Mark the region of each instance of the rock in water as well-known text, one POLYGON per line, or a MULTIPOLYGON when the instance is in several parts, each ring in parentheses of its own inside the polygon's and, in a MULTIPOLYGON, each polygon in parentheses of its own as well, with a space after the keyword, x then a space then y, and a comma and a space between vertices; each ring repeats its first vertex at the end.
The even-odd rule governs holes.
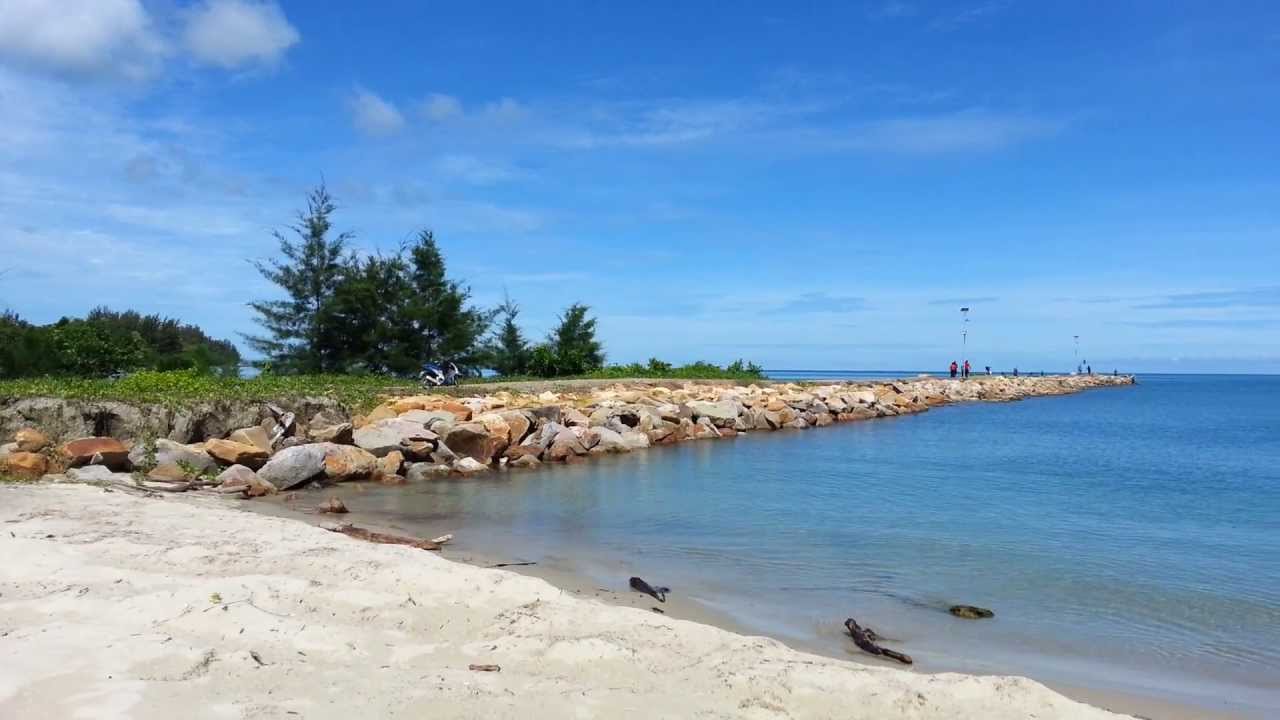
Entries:
POLYGON ((949 608, 949 612, 954 616, 965 619, 982 619, 994 617, 994 612, 989 609, 968 605, 956 605, 949 608))
POLYGON ((330 497, 327 501, 321 504, 317 509, 319 513, 345 514, 349 512, 342 500, 336 497, 330 497))
POLYGON ((284 449, 275 454, 258 472, 258 477, 272 484, 279 490, 288 490, 303 484, 325 472, 326 444, 307 444, 284 449))
POLYGON ((268 452, 256 446, 222 439, 215 439, 205 442, 205 452, 219 462, 225 465, 241 464, 251 468, 263 466, 269 456, 268 452))

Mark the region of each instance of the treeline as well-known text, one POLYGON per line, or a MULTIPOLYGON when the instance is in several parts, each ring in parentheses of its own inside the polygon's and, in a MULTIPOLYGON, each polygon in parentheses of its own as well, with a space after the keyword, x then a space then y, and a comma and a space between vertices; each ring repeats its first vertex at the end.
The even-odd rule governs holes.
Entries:
POLYGON ((280 257, 255 264, 262 275, 283 290, 285 298, 250 303, 264 332, 244 339, 265 358, 263 368, 273 372, 412 375, 427 363, 453 362, 472 375, 487 367, 504 376, 531 375, 550 377, 586 374, 604 368, 605 354, 596 336, 596 322, 586 305, 574 303, 561 314, 557 328, 541 343, 531 343, 517 323, 519 307, 509 299, 496 309, 483 309, 472 304, 470 289, 448 276, 445 259, 431 231, 423 230, 392 254, 358 257, 350 249, 351 234, 335 232, 331 221, 337 205, 323 185, 310 192, 306 207, 288 233, 275 233, 280 257))
POLYGON ((0 315, 0 377, 9 378, 55 375, 99 377, 141 369, 170 370, 188 369, 234 373, 240 362, 239 352, 232 342, 210 338, 200 328, 158 315, 143 315, 134 311, 115 312, 103 306, 90 311, 85 318, 63 318, 49 325, 34 325, 8 310, 0 315))

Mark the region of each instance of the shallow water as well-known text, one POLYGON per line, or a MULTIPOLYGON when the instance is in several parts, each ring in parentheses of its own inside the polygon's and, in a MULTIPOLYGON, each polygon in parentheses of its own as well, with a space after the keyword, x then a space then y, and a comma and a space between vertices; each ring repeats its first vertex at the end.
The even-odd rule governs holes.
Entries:
POLYGON ((371 489, 359 498, 359 508, 399 527, 429 533, 457 530, 463 548, 514 559, 570 557, 579 570, 616 586, 635 573, 724 611, 752 630, 837 653, 849 646, 840 624, 847 615, 874 627, 915 658, 919 668, 1009 672, 1092 688, 1118 690, 1261 713, 1280 708, 1280 376, 1147 376, 1138 386, 1012 403, 951 406, 916 416, 681 445, 536 472, 497 474, 493 479, 371 489), (993 607, 995 620, 961 622, 944 611, 953 602, 993 607))

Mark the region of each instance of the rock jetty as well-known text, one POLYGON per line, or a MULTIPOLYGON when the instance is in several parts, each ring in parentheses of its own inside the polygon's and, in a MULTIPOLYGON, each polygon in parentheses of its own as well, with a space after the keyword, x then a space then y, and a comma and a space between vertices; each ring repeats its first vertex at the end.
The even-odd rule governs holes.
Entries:
MULTIPOLYGON (((261 405, 254 414, 240 407, 229 417, 191 419, 170 426, 169 437, 137 437, 135 428, 119 425, 120 436, 64 437, 72 411, 44 398, 29 405, 42 411, 28 416, 17 409, 17 421, 51 417, 60 420, 45 428, 33 423, 12 433, 13 441, 0 447, 0 466, 9 474, 65 481, 107 483, 150 491, 206 490, 254 497, 307 485, 366 480, 394 484, 476 476, 535 468, 543 464, 581 462, 598 455, 630 452, 677 442, 731 438, 741 434, 805 429, 923 412, 944 404, 974 401, 1010 401, 1134 383, 1131 376, 1082 376, 1020 377, 984 376, 961 381, 927 377, 893 381, 822 384, 766 383, 753 384, 624 382, 538 393, 503 389, 465 397, 439 393, 387 398, 367 414, 351 415, 332 403, 308 399, 291 407, 286 403, 261 405)), ((111 409, 124 416, 147 417, 147 408, 111 409)), ((7 423, 15 423, 13 406, 5 409, 7 423)))

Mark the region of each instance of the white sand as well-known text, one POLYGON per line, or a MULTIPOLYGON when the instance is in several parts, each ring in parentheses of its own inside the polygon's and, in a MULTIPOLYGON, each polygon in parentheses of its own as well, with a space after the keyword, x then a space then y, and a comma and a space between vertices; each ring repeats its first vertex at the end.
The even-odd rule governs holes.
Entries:
POLYGON ((1104 718, 1119 717, 1066 698, 1027 678, 923 674, 861 665, 793 651, 777 642, 568 595, 539 579, 463 565, 417 549, 364 543, 296 521, 237 511, 220 499, 191 497, 142 498, 83 486, 6 486, 0 497, 0 718, 343 718, 724 718, 1104 718), (499 663, 501 672, 473 672, 470 663, 499 663))

